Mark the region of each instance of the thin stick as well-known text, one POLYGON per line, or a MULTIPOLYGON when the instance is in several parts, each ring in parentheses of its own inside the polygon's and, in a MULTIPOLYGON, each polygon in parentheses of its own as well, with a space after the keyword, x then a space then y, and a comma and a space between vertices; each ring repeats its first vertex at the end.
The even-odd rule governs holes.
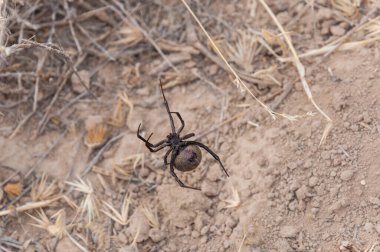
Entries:
POLYGON ((11 135, 10 134, 9 139, 15 138, 14 137, 28 120, 34 115, 36 111, 33 111, 31 112, 26 116, 25 117, 17 126, 13 131, 11 135))
POLYGON ((1 211, 0 212, 0 216, 3 216, 11 214, 15 212, 20 213, 18 212, 23 212, 25 211, 48 206, 52 203, 60 199, 62 197, 58 197, 53 199, 43 201, 28 203, 24 205, 17 207, 14 209, 9 209, 1 211))
POLYGON ((135 27, 137 27, 144 36, 166 62, 176 73, 179 73, 179 71, 172 63, 168 58, 163 52, 156 42, 152 39, 150 35, 140 26, 136 20, 128 10, 124 8, 122 4, 115 0, 112 0, 128 18, 132 23, 135 27))
POLYGON ((235 70, 233 68, 229 63, 211 37, 206 30, 202 24, 185 0, 181 0, 189 12, 195 20, 201 29, 208 39, 211 44, 213 48, 226 65, 230 73, 234 76, 236 84, 240 87, 242 86, 244 90, 245 90, 263 107, 271 116, 274 120, 276 118, 275 115, 276 113, 273 111, 266 105, 258 99, 242 80, 235 70))
POLYGON ((82 171, 80 174, 81 178, 82 177, 88 173, 91 169, 98 161, 105 150, 107 150, 109 146, 110 146, 115 142, 119 140, 123 137, 124 137, 124 134, 120 134, 116 136, 107 141, 105 145, 100 149, 96 155, 87 165, 82 171))
POLYGON ((328 115, 316 104, 314 100, 310 89, 305 77, 305 69, 300 60, 292 43, 290 38, 274 14, 264 0, 259 0, 260 2, 271 17, 283 35, 293 56, 293 63, 297 70, 302 84, 305 92, 307 96, 316 109, 318 110, 321 115, 325 117, 328 122, 326 126, 323 134, 320 141, 319 145, 321 145, 325 140, 333 125, 332 121, 328 115))
POLYGON ((25 175, 24 177, 26 178, 34 171, 51 152, 65 136, 68 131, 66 128, 65 130, 60 136, 49 148, 33 166, 28 171, 25 175))

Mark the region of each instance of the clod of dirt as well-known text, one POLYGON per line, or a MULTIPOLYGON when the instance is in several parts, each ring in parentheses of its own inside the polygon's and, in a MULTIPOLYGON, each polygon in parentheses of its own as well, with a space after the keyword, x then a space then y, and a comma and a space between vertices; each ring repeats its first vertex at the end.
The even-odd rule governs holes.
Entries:
POLYGON ((352 176, 353 178, 354 172, 353 170, 346 170, 342 172, 340 176, 340 177, 343 181, 347 181, 351 180, 352 176))
POLYGON ((87 90, 86 89, 83 85, 85 85, 88 89, 90 86, 90 73, 86 70, 82 70, 78 72, 80 78, 80 80, 76 74, 73 74, 71 78, 72 86, 74 92, 81 93, 87 90))
POLYGON ((213 197, 217 196, 219 192, 218 188, 218 184, 217 182, 213 182, 205 180, 202 183, 201 190, 205 195, 209 197, 213 197))
POLYGON ((370 196, 369 198, 369 202, 377 206, 380 206, 380 199, 376 197, 370 196))
POLYGON ((136 240, 137 242, 141 242, 149 238, 149 232, 150 228, 149 223, 147 219, 141 210, 139 208, 135 210, 135 211, 130 218, 130 224, 128 229, 127 230, 126 234, 130 239, 131 241, 138 233, 138 236, 136 240))
POLYGON ((332 34, 336 36, 340 36, 339 37, 344 35, 346 31, 344 28, 339 25, 336 25, 331 27, 330 28, 331 35, 332 34))
POLYGON ((298 233, 298 229, 296 227, 292 226, 283 226, 282 228, 281 226, 280 233, 281 237, 288 238, 296 238, 296 237, 298 233))
POLYGON ((205 212, 210 208, 212 203, 210 199, 209 199, 200 192, 193 190, 185 189, 181 188, 176 184, 169 185, 163 185, 158 188, 158 197, 160 206, 162 209, 162 214, 166 216, 170 221, 171 224, 175 226, 180 228, 184 228, 188 226, 193 223, 197 212, 205 212))
POLYGON ((162 241, 166 236, 165 232, 159 229, 155 228, 154 228, 149 231, 149 236, 152 240, 153 241, 157 243, 158 242, 162 241))

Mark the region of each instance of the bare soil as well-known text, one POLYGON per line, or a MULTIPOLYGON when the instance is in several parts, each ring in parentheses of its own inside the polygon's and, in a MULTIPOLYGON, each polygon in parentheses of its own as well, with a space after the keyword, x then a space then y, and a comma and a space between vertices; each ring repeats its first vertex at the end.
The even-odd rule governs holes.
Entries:
MULTIPOLYGON (((227 72, 194 44, 201 43, 211 55, 217 57, 181 2, 161 0, 149 4, 137 1, 108 3, 100 1, 93 6, 83 2, 67 2, 70 15, 66 13, 63 3, 49 5, 47 1, 33 11, 28 11, 38 2, 8 3, 8 46, 25 44, 30 46, 7 57, 1 70, 0 109, 0 251, 252 251, 256 252, 329 251, 380 252, 380 86, 380 48, 377 41, 345 51, 335 50, 326 57, 319 55, 302 58, 314 100, 333 121, 333 127, 324 143, 320 143, 326 123, 305 94, 294 66, 289 62, 281 63, 259 43, 252 59, 242 63, 231 61, 235 68, 252 76, 255 72, 275 66, 276 70, 269 74, 280 83, 261 78, 247 85, 255 94, 278 112, 299 117, 294 122, 280 116, 275 120, 247 94, 235 86, 227 72), (151 141, 155 143, 166 137, 171 130, 159 87, 161 77, 171 110, 180 112, 186 124, 183 134, 194 132, 199 141, 207 145, 219 155, 231 177, 226 177, 215 160, 204 151, 201 165, 192 172, 176 172, 186 184, 202 188, 198 191, 181 188, 163 165, 164 150, 152 154, 136 136, 137 127, 142 122, 142 132, 146 137, 154 131, 151 141), (121 223, 107 216, 106 201, 118 210, 126 198, 130 203, 126 215, 127 223, 121 223), (19 212, 17 207, 52 199, 61 196, 41 208, 48 218, 47 225, 33 226, 41 211, 39 207, 19 212), (88 147, 89 132, 100 125, 107 130, 104 143, 92 148, 88 147), (48 176, 47 183, 53 183, 53 194, 36 198, 33 194, 45 172, 48 176), (62 209, 65 213, 64 228, 67 232, 60 237, 53 229, 57 212, 62 209), (70 56, 79 74, 96 98, 92 97, 74 76, 63 54, 70 56), (95 216, 91 219, 81 206, 88 195, 94 200, 95 216), (46 45, 50 34, 58 52, 21 41, 21 37, 46 45), (93 188, 91 192, 78 191, 70 182, 78 181, 78 177, 93 188), (173 62, 174 68, 167 65, 155 46, 162 48, 162 54, 173 62), (65 20, 55 25, 51 24, 51 8, 56 10, 56 20, 65 20), (33 112, 37 77, 39 81, 37 109, 33 112), (119 100, 121 124, 114 123, 119 100), (133 20, 150 35, 137 33, 133 20), (72 19, 77 41, 76 43, 68 20, 72 19), (127 93, 129 106, 118 97, 127 93), (197 34, 198 41, 191 40, 188 35, 197 34), (28 117, 27 121, 15 132, 16 127, 28 117), (289 94, 284 95, 286 87, 291 87, 289 94), (19 79, 9 73, 21 73, 19 79), (147 209, 154 217, 148 218, 147 209), (173 45, 165 47, 169 40, 173 45), (7 209, 13 210, 1 216, 7 209)), ((378 16, 378 11, 371 12, 363 2, 362 13, 354 17, 347 16, 328 1, 317 1, 312 9, 307 2, 266 1, 283 26, 288 30, 299 53, 322 47, 358 27, 366 14, 378 16)), ((237 42, 241 33, 259 37, 262 28, 278 34, 272 20, 258 1, 193 1, 191 7, 228 55, 227 45, 248 49, 237 42)), ((357 41, 367 38, 363 31, 357 31, 346 41, 357 41)), ((275 43, 272 48, 278 54, 285 57, 280 45, 275 43)))

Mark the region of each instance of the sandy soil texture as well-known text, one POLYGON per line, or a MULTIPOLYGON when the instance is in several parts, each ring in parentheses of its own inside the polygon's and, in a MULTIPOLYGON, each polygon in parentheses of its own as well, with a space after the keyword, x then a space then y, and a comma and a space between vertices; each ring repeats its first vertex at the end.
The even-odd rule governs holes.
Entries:
MULTIPOLYGON (((1 2, 0 135, 0 251, 111 251, 222 252, 226 251, 251 252, 380 252, 380 49, 379 2, 339 0, 294 1, 290 0, 188 1, 190 8, 212 37, 215 48, 181 1, 167 0, 143 1, 47 1, 18 0, 1 2), (215 159, 203 150, 201 164, 191 172, 176 171, 182 182, 202 190, 181 189, 164 164, 165 149, 152 154, 135 134, 140 123, 142 134, 155 144, 172 132, 160 90, 161 79, 171 111, 179 111, 186 124, 182 134, 194 133, 192 140, 202 142, 218 154, 230 176, 226 176, 215 159), (302 65, 315 106, 305 91, 302 81, 302 65), (277 113, 275 118, 254 99, 252 94, 277 113), (225 56, 230 68, 221 60, 218 50, 225 56), (332 128, 327 132, 328 118, 332 119, 332 128)), ((176 128, 181 124, 174 116, 176 128)))

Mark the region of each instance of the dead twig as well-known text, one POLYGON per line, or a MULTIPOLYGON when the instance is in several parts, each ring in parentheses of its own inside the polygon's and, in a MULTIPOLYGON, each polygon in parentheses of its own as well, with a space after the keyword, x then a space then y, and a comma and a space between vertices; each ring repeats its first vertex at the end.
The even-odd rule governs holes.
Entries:
POLYGON ((82 171, 80 174, 81 178, 82 177, 88 173, 91 169, 98 161, 104 152, 106 150, 114 143, 121 139, 124 135, 123 133, 112 138, 105 143, 103 147, 99 150, 95 156, 87 165, 82 171))

